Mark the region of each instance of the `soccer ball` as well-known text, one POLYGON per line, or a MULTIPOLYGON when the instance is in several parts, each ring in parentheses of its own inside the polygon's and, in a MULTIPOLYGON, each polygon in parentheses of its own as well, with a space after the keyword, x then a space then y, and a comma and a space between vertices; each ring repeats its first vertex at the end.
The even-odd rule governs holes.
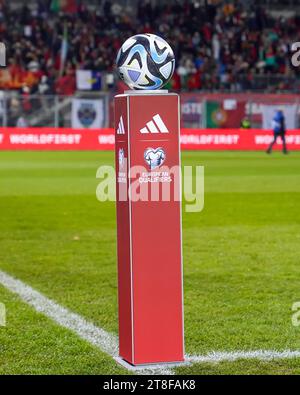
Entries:
POLYGON ((153 34, 140 34, 131 37, 124 42, 117 56, 116 62, 119 74, 121 78, 131 89, 150 90, 160 89, 169 81, 173 74, 175 65, 174 53, 168 43, 161 38, 153 34))

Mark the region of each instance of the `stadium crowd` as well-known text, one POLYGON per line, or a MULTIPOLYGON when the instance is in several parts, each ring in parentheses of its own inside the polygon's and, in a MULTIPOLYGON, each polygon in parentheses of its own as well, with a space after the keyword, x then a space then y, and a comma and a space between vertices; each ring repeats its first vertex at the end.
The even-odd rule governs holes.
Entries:
POLYGON ((266 10, 255 5, 253 1, 239 0, 225 1, 221 0, 157 2, 153 4, 149 1, 138 1, 137 11, 130 7, 123 7, 115 1, 99 0, 97 9, 90 9, 85 1, 66 0, 63 9, 59 0, 40 0, 35 2, 35 7, 12 8, 9 1, 0 0, 0 41, 6 42, 8 49, 8 68, 0 70, 0 89, 20 90, 23 94, 35 93, 72 95, 76 89, 75 69, 85 69, 113 73, 116 54, 121 45, 129 36, 143 32, 155 33, 165 38, 173 47, 177 62, 177 69, 171 82, 173 90, 250 90, 255 87, 257 76, 282 76, 272 89, 277 90, 291 89, 286 82, 298 77, 297 72, 290 65, 290 45, 300 37, 300 17, 294 16, 287 20, 282 16, 275 18, 266 10))

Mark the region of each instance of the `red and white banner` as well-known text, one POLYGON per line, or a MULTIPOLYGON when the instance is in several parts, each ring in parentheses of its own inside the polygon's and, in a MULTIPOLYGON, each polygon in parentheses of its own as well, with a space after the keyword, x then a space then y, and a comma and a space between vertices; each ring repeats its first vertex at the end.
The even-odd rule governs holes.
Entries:
MULTIPOLYGON (((115 142, 114 129, 87 130, 44 128, 2 128, 0 131, 0 150, 89 150, 113 150, 115 142)), ((259 129, 244 130, 236 129, 181 129, 181 150, 264 150, 272 140, 273 136, 273 132, 259 129)), ((286 138, 289 150, 300 150, 300 130, 288 131, 286 138)), ((281 150, 281 142, 278 138, 278 144, 273 148, 281 150)))
POLYGON ((87 130, 62 128, 58 129, 52 128, 4 128, 0 130, 0 150, 114 150, 115 138, 114 129, 87 130))
MULTIPOLYGON (((231 130, 217 129, 208 129, 204 130, 196 129, 181 129, 181 146, 182 150, 258 150, 265 150, 273 139, 273 132, 259 129, 244 130, 236 129, 231 130)), ((295 130, 293 131, 289 131, 286 136, 287 145, 290 150, 300 150, 300 130, 295 130)), ((274 146, 274 149, 282 149, 282 143, 280 137, 277 141, 279 143, 274 146)))

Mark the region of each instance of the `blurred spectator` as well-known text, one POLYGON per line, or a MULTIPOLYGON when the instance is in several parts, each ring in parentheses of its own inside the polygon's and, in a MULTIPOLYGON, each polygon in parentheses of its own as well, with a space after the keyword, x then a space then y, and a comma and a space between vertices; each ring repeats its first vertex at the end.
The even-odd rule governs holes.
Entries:
POLYGON ((17 119, 16 126, 16 127, 21 128, 25 128, 29 126, 27 121, 26 120, 23 116, 21 116, 17 119))
MULTIPOLYGON (((236 0, 179 1, 153 2, 146 0, 138 1, 137 16, 131 8, 108 0, 100 0, 96 9, 88 9, 88 1, 37 0, 35 7, 29 8, 25 2, 22 8, 12 7, 12 2, 0 0, 0 40, 8 43, 9 53, 8 70, 0 70, 0 89, 8 89, 21 90, 23 86, 27 86, 31 93, 37 92, 48 94, 56 92, 63 95, 73 94, 75 90, 74 72, 78 68, 113 73, 117 49, 129 36, 144 32, 155 33, 164 37, 174 49, 177 65, 177 70, 171 83, 172 88, 178 90, 215 90, 252 89, 254 85, 256 76, 278 75, 295 77, 297 72, 288 66, 290 45, 300 37, 300 24, 297 16, 286 19, 282 16, 275 18, 264 9, 256 6, 254 1, 236 0)), ((281 82, 274 89, 279 89, 286 84, 281 82)))
POLYGON ((56 80, 55 89, 56 93, 59 95, 72 95, 75 93, 76 89, 76 83, 75 72, 73 69, 69 68, 65 73, 56 80))
POLYGON ((251 122, 249 118, 248 117, 244 117, 241 122, 241 129, 251 129, 251 122))
POLYGON ((38 86, 38 91, 41 95, 53 93, 52 91, 51 93, 51 89, 48 83, 48 77, 45 75, 43 75, 40 82, 38 86))

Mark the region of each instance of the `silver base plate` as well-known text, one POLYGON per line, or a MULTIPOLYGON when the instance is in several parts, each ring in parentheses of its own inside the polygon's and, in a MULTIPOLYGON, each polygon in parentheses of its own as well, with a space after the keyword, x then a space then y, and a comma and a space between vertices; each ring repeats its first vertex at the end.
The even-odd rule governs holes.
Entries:
POLYGON ((152 95, 167 94, 170 92, 167 90, 161 89, 163 90, 128 90, 124 91, 124 94, 129 95, 152 95))
POLYGON ((178 367, 186 365, 190 364, 189 363, 185 361, 176 362, 156 363, 152 363, 140 365, 133 365, 123 359, 124 358, 118 357, 114 358, 116 362, 124 367, 128 370, 135 371, 147 369, 151 369, 168 368, 178 367))

